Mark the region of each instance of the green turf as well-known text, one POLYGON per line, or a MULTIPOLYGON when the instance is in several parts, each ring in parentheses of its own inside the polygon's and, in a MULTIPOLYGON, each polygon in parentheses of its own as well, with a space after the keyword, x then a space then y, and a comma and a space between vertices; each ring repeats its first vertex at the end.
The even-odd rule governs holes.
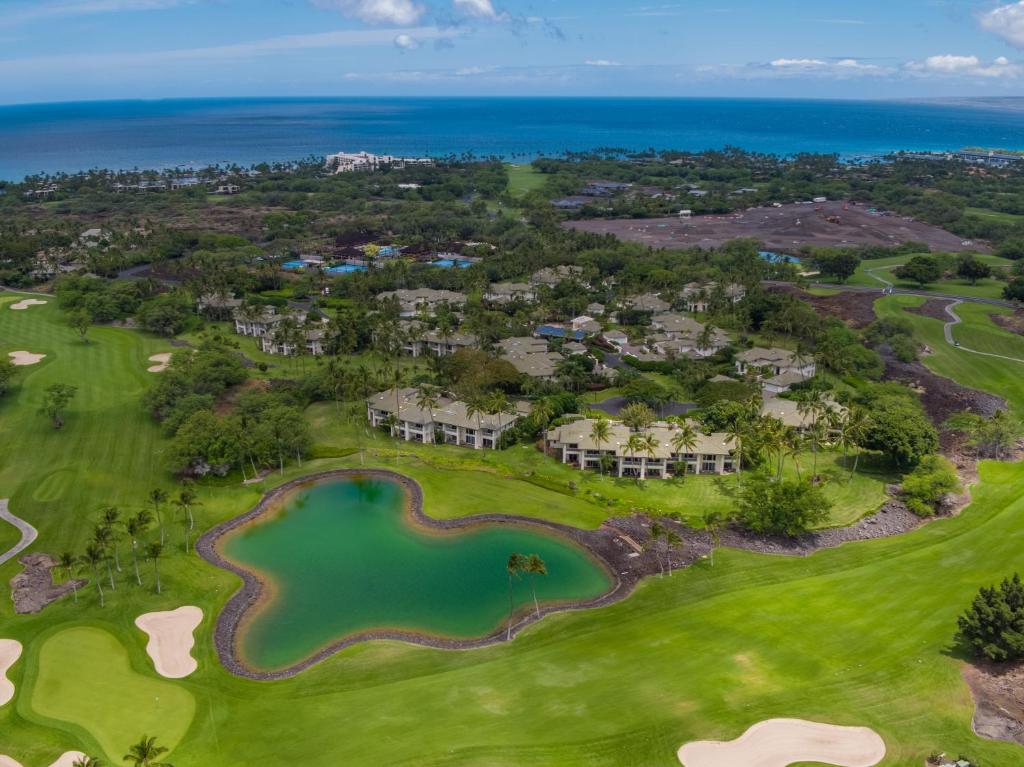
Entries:
MULTIPOLYGON (((986 357, 953 347, 945 342, 942 322, 905 311, 924 302, 924 298, 911 296, 889 296, 875 302, 875 310, 879 317, 898 316, 910 322, 917 337, 927 344, 932 352, 922 358, 923 363, 938 374, 948 377, 965 386, 986 391, 1004 398, 1018 414, 1024 414, 1024 364, 986 357)), ((954 337, 965 347, 1024 359, 1024 338, 994 324, 990 318, 991 314, 1006 314, 1011 310, 985 305, 964 303, 955 309, 964 322, 954 328, 954 337)))
MULTIPOLYGON (((288 681, 261 684, 232 677, 217 662, 212 642, 213 618, 239 584, 235 577, 180 552, 176 527, 164 566, 164 595, 156 596, 150 566, 140 588, 124 573, 103 609, 91 588, 31 616, 14 616, 9 599, 0 600, 2 634, 25 643, 26 655, 10 672, 18 691, 13 704, 0 708, 2 748, 28 765, 46 764, 65 750, 104 748, 113 764, 146 727, 166 744, 182 736, 179 716, 151 720, 152 706, 137 701, 138 690, 161 684, 161 699, 175 689, 195 700, 195 714, 172 758, 176 766, 233 767, 240 765, 562 765, 669 767, 680 744, 690 739, 732 739, 761 718, 787 716, 874 727, 890 749, 882 767, 919 767, 929 752, 971 753, 987 766, 1024 763, 1021 747, 979 739, 971 730, 972 705, 952 640, 956 617, 979 587, 1020 568, 1024 465, 985 464, 968 510, 901 537, 853 544, 800 559, 730 551, 671 577, 647 579, 629 599, 607 608, 550 616, 507 645, 458 653, 382 642, 356 646, 288 681), (139 613, 197 604, 208 616, 197 632, 198 672, 178 683, 158 679, 144 653, 145 637, 132 626, 139 613)), ((0 486, 15 499, 12 508, 41 527, 35 550, 55 551, 82 545, 99 505, 111 499, 129 509, 140 507, 150 486, 169 483, 160 454, 166 442, 138 407, 137 397, 152 377, 144 372, 146 356, 167 348, 163 341, 127 330, 95 329, 93 346, 80 346, 52 305, 17 314, 0 308, 1 351, 23 348, 51 353, 0 406, 0 486), (35 411, 43 386, 58 379, 83 388, 63 433, 54 433, 35 411)), ((425 456, 380 436, 368 444, 367 463, 405 471, 424 483, 427 513, 452 516, 493 509, 595 525, 609 496, 615 510, 646 500, 695 512, 721 501, 715 482, 622 484, 562 467, 527 446, 485 456, 443 447, 425 456)), ((203 482, 197 516, 202 530, 251 508, 263 490, 308 472, 361 464, 358 455, 307 462, 245 489, 233 479, 203 482)), ((951 376, 1010 391, 1019 371, 928 343, 937 349, 926 364, 947 367, 951 376)), ((327 405, 310 409, 317 442, 343 451, 355 444, 327 405)), ((939 322, 906 315, 930 340, 942 330, 939 322)), ((880 310, 903 313, 898 295, 879 302, 880 310)), ((969 333, 986 333, 982 317, 970 316, 969 333)), ((4 583, 19 569, 13 562, 0 569, 4 583)), ((1021 383, 1011 397, 1024 404, 1021 383)))
POLYGON ((508 191, 512 197, 520 197, 543 186, 546 180, 545 175, 536 170, 531 164, 510 164, 506 166, 509 178, 508 191))
MULTIPOLYGON (((892 273, 892 269, 907 262, 914 255, 904 255, 893 257, 862 261, 854 275, 845 283, 852 286, 863 286, 877 288, 883 287, 884 283, 875 277, 871 272, 899 288, 910 290, 925 291, 969 297, 1001 299, 1005 282, 992 278, 980 280, 972 285, 969 281, 958 279, 943 280, 921 287, 916 283, 896 278, 892 273)), ((981 254, 976 257, 991 266, 995 270, 1002 270, 1012 265, 1012 261, 992 255, 981 254)), ((957 254, 933 254, 945 258, 954 260, 957 254)))
POLYGON ((44 641, 38 651, 38 671, 32 689, 29 705, 36 714, 79 728, 95 741, 112 761, 128 750, 128 746, 136 741, 140 733, 160 733, 160 743, 172 749, 182 740, 194 716, 196 700, 181 686, 138 673, 131 668, 126 651, 117 638, 103 629, 92 627, 75 627, 62 630, 44 641))
POLYGON ((970 207, 965 209, 965 214, 1009 224, 1015 224, 1024 221, 1024 215, 1014 214, 1002 212, 984 208, 974 208, 970 207))

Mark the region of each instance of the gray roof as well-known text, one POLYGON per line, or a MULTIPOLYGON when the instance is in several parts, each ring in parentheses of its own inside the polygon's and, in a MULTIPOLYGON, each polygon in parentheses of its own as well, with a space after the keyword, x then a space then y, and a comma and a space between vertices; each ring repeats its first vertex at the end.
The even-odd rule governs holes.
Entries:
POLYGON ((367 399, 368 407, 397 416, 401 420, 419 424, 432 424, 447 425, 472 429, 482 428, 496 429, 509 426, 529 410, 524 403, 515 403, 517 414, 483 414, 470 416, 465 402, 445 397, 439 398, 437 405, 431 409, 421 408, 417 405, 418 391, 413 388, 402 388, 397 391, 393 388, 373 395, 367 399))
MULTIPOLYGON (((548 441, 560 444, 574 444, 583 450, 614 451, 616 456, 625 457, 630 455, 627 446, 630 437, 634 432, 622 422, 608 419, 610 433, 609 440, 598 446, 591 436, 595 419, 584 419, 551 429, 547 434, 548 441)), ((700 454, 729 455, 734 448, 734 444, 725 433, 717 433, 706 435, 698 431, 695 436, 696 442, 694 449, 682 451, 700 454)), ((652 425, 646 432, 655 436, 658 444, 654 455, 658 458, 671 458, 678 453, 671 441, 680 428, 674 424, 659 422, 652 425)))

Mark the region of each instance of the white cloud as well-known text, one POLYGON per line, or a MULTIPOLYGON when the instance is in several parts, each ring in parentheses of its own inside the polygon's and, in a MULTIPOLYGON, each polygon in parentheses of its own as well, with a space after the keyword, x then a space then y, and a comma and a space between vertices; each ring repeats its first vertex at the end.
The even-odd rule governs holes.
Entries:
POLYGON ((0 17, 0 26, 11 26, 38 21, 120 12, 164 10, 178 6, 194 4, 198 0, 52 0, 48 2, 39 2, 10 4, 0 17))
POLYGON ((405 50, 414 50, 418 48, 419 44, 417 40, 408 34, 403 33, 396 36, 394 40, 395 47, 405 50))
POLYGON ((411 0, 312 0, 314 5, 323 9, 336 10, 347 16, 357 18, 367 23, 376 24, 413 25, 417 23, 423 16, 426 10, 424 6, 411 0))
POLYGON ((744 65, 703 65, 696 68, 697 72, 710 76, 729 77, 743 79, 800 78, 833 79, 840 80, 863 77, 879 77, 891 74, 896 70, 850 58, 831 60, 815 58, 778 58, 767 62, 756 62, 744 65))
POLYGON ((588 66, 599 67, 617 67, 622 66, 620 62, 606 59, 595 59, 593 60, 587 60, 583 63, 588 66))
POLYGON ((485 19, 496 20, 503 17, 495 8, 491 0, 453 0, 453 6, 455 10, 468 16, 485 19))
POLYGON ((1024 66, 1010 61, 1005 57, 999 57, 988 63, 981 61, 977 56, 945 54, 931 56, 920 62, 910 62, 905 66, 908 71, 923 76, 969 76, 987 78, 1015 78, 1024 74, 1024 66))
POLYGON ((794 59, 780 58, 770 62, 771 67, 790 68, 814 68, 828 66, 825 61, 817 59, 794 59))
POLYGON ((981 15, 979 19, 982 28, 999 36, 1016 47, 1024 48, 1024 0, 1019 2, 1001 6, 981 15))

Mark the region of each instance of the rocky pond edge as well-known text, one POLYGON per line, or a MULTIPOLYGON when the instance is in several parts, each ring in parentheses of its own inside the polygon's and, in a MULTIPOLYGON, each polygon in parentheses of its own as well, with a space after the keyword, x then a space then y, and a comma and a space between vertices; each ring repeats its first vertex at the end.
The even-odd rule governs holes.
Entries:
POLYGON ((651 546, 650 518, 640 514, 609 519, 597 529, 586 530, 546 520, 499 513, 491 513, 453 519, 436 519, 424 513, 422 487, 412 478, 386 469, 338 469, 305 476, 285 483, 265 494, 250 511, 213 527, 196 542, 195 549, 207 562, 236 574, 244 583, 229 599, 215 620, 214 639, 217 654, 225 668, 235 675, 259 681, 269 681, 290 678, 346 648, 362 642, 377 640, 396 640, 438 649, 466 650, 496 645, 550 614, 602 607, 625 599, 644 577, 660 573, 669 559, 671 570, 689 566, 707 556, 714 547, 733 548, 767 554, 802 556, 846 543, 894 536, 913 530, 927 522, 909 511, 900 501, 890 500, 875 513, 847 527, 821 530, 793 539, 755 535, 732 528, 722 530, 716 547, 706 531, 697 530, 670 519, 659 519, 662 524, 675 530, 683 541, 677 549, 660 558, 651 546), (274 670, 255 670, 244 663, 237 655, 238 632, 247 614, 264 598, 265 585, 258 575, 224 558, 216 547, 221 538, 266 514, 286 495, 296 489, 319 482, 356 477, 381 479, 398 483, 406 490, 408 512, 415 523, 436 531, 467 529, 488 524, 513 524, 547 531, 581 546, 607 571, 613 586, 601 596, 589 600, 551 604, 516 619, 510 629, 506 622, 484 637, 472 639, 452 639, 411 631, 384 629, 360 632, 332 643, 290 667, 274 670))

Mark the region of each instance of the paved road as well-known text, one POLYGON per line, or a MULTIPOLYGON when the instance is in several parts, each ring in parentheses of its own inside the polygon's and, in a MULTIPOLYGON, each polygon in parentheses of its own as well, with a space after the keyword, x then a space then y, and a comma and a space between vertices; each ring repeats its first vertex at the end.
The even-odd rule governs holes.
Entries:
POLYGON ((945 312, 952 319, 944 325, 944 333, 946 342, 961 351, 980 355, 1024 364, 1024 359, 980 351, 957 345, 953 335, 953 328, 962 322, 961 318, 957 315, 955 310, 957 306, 964 302, 961 300, 957 300, 950 303, 945 306, 945 312))
POLYGON ((8 499, 0 499, 0 519, 14 525, 21 533, 21 539, 17 544, 5 553, 0 554, 0 566, 14 558, 31 545, 38 536, 37 530, 27 522, 17 517, 10 512, 8 499))

